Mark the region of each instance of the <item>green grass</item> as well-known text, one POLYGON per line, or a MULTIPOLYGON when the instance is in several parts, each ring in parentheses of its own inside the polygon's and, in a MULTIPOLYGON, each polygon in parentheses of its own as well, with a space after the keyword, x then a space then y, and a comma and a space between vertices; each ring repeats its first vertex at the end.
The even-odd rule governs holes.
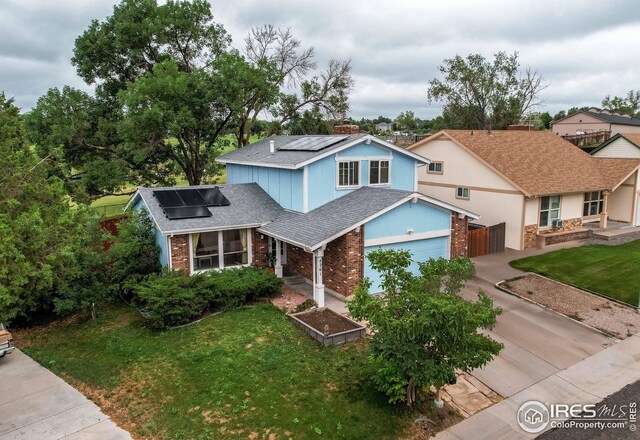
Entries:
POLYGON ((616 246, 600 245, 592 245, 560 250, 537 256, 516 260, 510 263, 514 268, 526 271, 533 272, 605 295, 632 305, 637 306, 640 292, 640 239, 629 243, 616 246))
POLYGON ((135 312, 128 308, 116 307, 105 311, 99 320, 57 324, 16 335, 27 354, 69 381, 96 401, 123 426, 144 437, 187 439, 216 439, 247 438, 252 433, 258 434, 257 439, 268 438, 271 432, 279 438, 322 438, 369 439, 397 438, 413 429, 413 419, 419 415, 403 408, 388 405, 385 398, 374 390, 367 376, 366 342, 353 343, 342 347, 322 347, 290 323, 283 313, 270 305, 262 304, 209 317, 197 324, 165 332, 154 332, 144 328, 135 312))

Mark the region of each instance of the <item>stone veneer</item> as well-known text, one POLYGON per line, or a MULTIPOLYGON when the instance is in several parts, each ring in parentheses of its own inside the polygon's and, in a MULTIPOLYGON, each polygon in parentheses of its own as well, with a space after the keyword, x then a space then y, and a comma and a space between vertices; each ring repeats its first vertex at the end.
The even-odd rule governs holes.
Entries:
MULTIPOLYGON (((523 232, 524 236, 524 249, 532 248, 536 247, 538 235, 542 235, 574 231, 583 227, 582 218, 565 219, 562 228, 548 228, 540 230, 537 224, 530 225, 526 225, 523 232)), ((588 237, 588 231, 584 231, 584 235, 581 231, 574 234, 568 234, 552 237, 547 240, 547 244, 559 243, 588 237)))
POLYGON ((462 256, 468 256, 468 219, 465 215, 464 219, 459 219, 457 213, 452 213, 450 255, 451 259, 462 256))
POLYGON ((171 255, 171 266, 173 270, 184 270, 186 274, 190 274, 190 267, 191 269, 189 250, 189 237, 188 233, 183 235, 177 235, 170 237, 171 255))

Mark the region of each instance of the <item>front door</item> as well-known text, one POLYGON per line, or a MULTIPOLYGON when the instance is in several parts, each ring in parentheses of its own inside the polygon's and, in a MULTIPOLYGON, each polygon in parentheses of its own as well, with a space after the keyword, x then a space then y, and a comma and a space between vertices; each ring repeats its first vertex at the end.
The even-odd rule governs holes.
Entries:
MULTIPOLYGON (((284 265, 287 263, 287 247, 286 243, 281 241, 281 264, 284 265)), ((276 247, 276 240, 271 237, 268 237, 270 253, 270 256, 273 255, 275 259, 276 247)))

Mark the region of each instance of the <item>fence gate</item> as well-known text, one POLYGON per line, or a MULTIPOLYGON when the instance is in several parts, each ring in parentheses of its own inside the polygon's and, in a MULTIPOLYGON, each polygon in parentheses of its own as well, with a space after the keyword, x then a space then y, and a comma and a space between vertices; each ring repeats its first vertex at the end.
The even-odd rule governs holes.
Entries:
POLYGON ((488 227, 470 224, 467 237, 468 241, 468 251, 469 257, 475 257, 504 251, 505 245, 505 238, 506 226, 505 222, 488 227))

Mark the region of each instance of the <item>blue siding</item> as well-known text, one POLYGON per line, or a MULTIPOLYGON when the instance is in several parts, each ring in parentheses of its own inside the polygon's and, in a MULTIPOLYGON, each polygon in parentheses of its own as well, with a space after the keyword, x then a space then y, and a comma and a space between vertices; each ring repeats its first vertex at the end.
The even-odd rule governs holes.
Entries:
POLYGON ((303 181, 303 170, 294 170, 264 167, 232 164, 227 164, 227 183, 231 184, 248 183, 256 183, 276 201, 284 208, 296 211, 302 211, 303 207, 303 195, 302 191, 303 181))
POLYGON ((409 269, 413 274, 419 274, 417 263, 426 261, 430 258, 437 258, 441 257, 446 258, 448 255, 449 237, 441 237, 437 238, 377 246, 365 247, 365 276, 371 280, 372 284, 370 293, 379 293, 383 290, 380 287, 381 278, 379 273, 371 268, 370 263, 366 255, 373 250, 382 249, 401 249, 410 251, 412 254, 413 262, 409 269))
MULTIPOLYGON (((373 144, 360 143, 338 153, 337 157, 347 159, 351 157, 363 158, 360 162, 360 186, 368 186, 369 178, 369 161, 366 157, 391 157, 391 180, 389 188, 414 191, 416 167, 415 160, 401 153, 373 144)), ((309 193, 308 202, 309 211, 348 193, 352 190, 337 190, 336 156, 332 155, 308 165, 308 187, 309 193)))
POLYGON ((451 215, 450 211, 440 208, 428 205, 422 202, 414 203, 408 202, 376 218, 365 224, 365 239, 380 238, 394 236, 405 235, 408 229, 413 229, 414 233, 434 231, 450 229, 451 225, 451 215))
MULTIPOLYGON (((160 248, 160 253, 159 257, 162 267, 168 266, 169 262, 168 248, 167 237, 162 234, 159 229, 154 227, 155 242, 160 248)), ((140 197, 134 205, 134 209, 139 210, 147 208, 140 197)))

